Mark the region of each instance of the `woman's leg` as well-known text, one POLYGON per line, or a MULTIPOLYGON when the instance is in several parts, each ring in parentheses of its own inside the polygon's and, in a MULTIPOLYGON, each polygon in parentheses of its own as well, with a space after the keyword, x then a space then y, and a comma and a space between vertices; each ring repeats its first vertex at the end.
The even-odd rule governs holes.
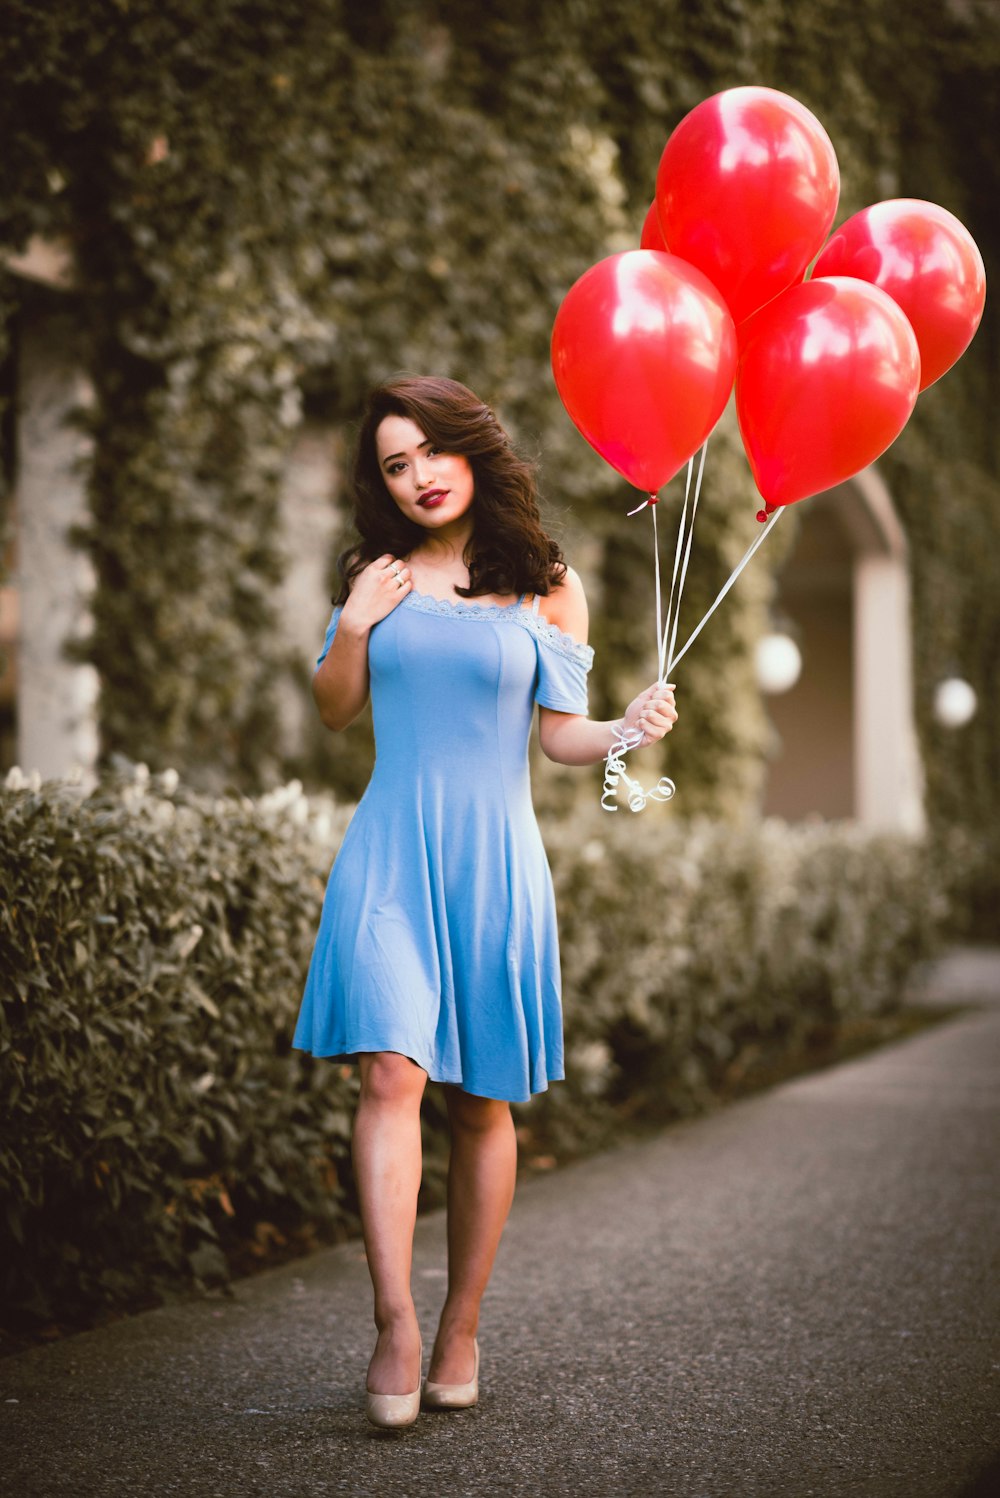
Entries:
POLYGON ((517 1149, 513 1122, 508 1102, 475 1096, 450 1085, 446 1093, 452 1136, 448 1181, 448 1290, 427 1376, 432 1382, 463 1383, 472 1379, 474 1366, 473 1340, 478 1326, 480 1302, 490 1276, 502 1231, 513 1199, 516 1173, 517 1149))
POLYGON ((412 1392, 420 1382, 420 1334, 410 1286, 413 1237, 422 1166, 420 1105, 428 1073, 406 1057, 390 1051, 360 1054, 361 1090, 354 1123, 352 1150, 369 1269, 374 1287, 374 1317, 379 1336, 367 1375, 367 1388, 372 1393, 403 1394, 412 1392))

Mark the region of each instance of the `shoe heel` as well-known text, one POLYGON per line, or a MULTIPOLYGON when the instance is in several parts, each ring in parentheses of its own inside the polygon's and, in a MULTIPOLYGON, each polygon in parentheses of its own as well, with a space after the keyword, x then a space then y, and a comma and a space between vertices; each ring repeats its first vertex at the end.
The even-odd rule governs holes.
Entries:
MULTIPOLYGON (((405 1427, 415 1422, 419 1413, 421 1400, 421 1386, 419 1382, 417 1388, 413 1392, 401 1395, 372 1393, 366 1389, 366 1418, 371 1424, 380 1428, 393 1429, 405 1427)), ((420 1357, 422 1364, 422 1343, 420 1357)))
POLYGON ((424 1379, 421 1397, 423 1408, 445 1410, 467 1408, 476 1404, 478 1400, 478 1383, 480 1356, 478 1340, 474 1338, 474 1370, 473 1377, 469 1382, 462 1384, 433 1383, 424 1379))

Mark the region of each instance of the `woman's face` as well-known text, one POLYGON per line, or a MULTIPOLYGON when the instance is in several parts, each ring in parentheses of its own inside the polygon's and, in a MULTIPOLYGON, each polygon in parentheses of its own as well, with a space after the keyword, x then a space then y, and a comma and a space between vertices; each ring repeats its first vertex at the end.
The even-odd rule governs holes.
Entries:
POLYGON ((465 516, 471 507, 474 495, 474 478, 468 458, 436 448, 410 418, 390 414, 382 420, 376 431, 376 451, 381 474, 391 498, 406 517, 428 529, 439 530, 465 516))

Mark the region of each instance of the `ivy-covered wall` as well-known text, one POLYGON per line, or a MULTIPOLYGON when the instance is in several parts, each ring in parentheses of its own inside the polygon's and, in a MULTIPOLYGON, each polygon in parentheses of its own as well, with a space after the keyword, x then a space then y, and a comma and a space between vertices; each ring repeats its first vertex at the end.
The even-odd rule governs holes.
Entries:
MULTIPOLYGON (((547 365, 552 317, 569 284, 599 256, 636 243, 664 139, 685 111, 715 89, 752 81, 787 89, 815 110, 834 139, 845 183, 840 214, 898 192, 934 198, 966 219, 991 263, 996 236, 979 203, 997 174, 986 143, 995 137, 1000 20, 985 2, 946 9, 928 2, 733 0, 699 11, 678 0, 499 0, 482 9, 452 0, 289 0, 280 6, 234 0, 65 0, 56 8, 9 0, 0 21, 3 151, 0 155, 0 244, 17 249, 31 233, 68 236, 75 250, 94 399, 88 545, 100 578, 88 654, 100 671, 105 751, 252 788, 280 772, 274 683, 293 668, 274 623, 274 594, 281 567, 277 507, 282 464, 303 409, 348 424, 368 384, 398 369, 453 374, 493 401, 526 448, 541 455, 543 489, 557 530, 594 540, 595 710, 612 712, 650 668, 652 607, 648 526, 623 517, 629 496, 574 432, 557 401, 547 365)), ((931 676, 954 648, 984 707, 962 742, 958 774, 920 704, 931 784, 952 818, 992 797, 995 721, 987 679, 997 630, 989 567, 997 541, 994 425, 980 416, 997 384, 995 339, 987 326, 961 369, 924 397, 890 470, 914 538, 918 663, 931 676)), ((763 555, 684 665, 686 729, 664 752, 690 810, 735 814, 755 801, 764 728, 749 657, 770 589, 763 555)), ((709 596, 753 531, 753 489, 731 423, 711 444, 690 614, 709 596)), ((17 283, 5 277, 0 297, 16 339, 17 283)))

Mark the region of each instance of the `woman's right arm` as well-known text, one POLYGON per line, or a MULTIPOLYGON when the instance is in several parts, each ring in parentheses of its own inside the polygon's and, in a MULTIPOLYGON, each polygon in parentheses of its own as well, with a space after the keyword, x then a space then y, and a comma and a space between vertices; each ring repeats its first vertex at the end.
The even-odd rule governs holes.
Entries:
POLYGON ((395 608, 412 588, 409 569, 388 554, 375 560, 354 578, 349 598, 343 607, 329 651, 313 677, 312 690, 323 724, 335 732, 346 728, 362 711, 369 694, 368 644, 370 629, 395 608))

